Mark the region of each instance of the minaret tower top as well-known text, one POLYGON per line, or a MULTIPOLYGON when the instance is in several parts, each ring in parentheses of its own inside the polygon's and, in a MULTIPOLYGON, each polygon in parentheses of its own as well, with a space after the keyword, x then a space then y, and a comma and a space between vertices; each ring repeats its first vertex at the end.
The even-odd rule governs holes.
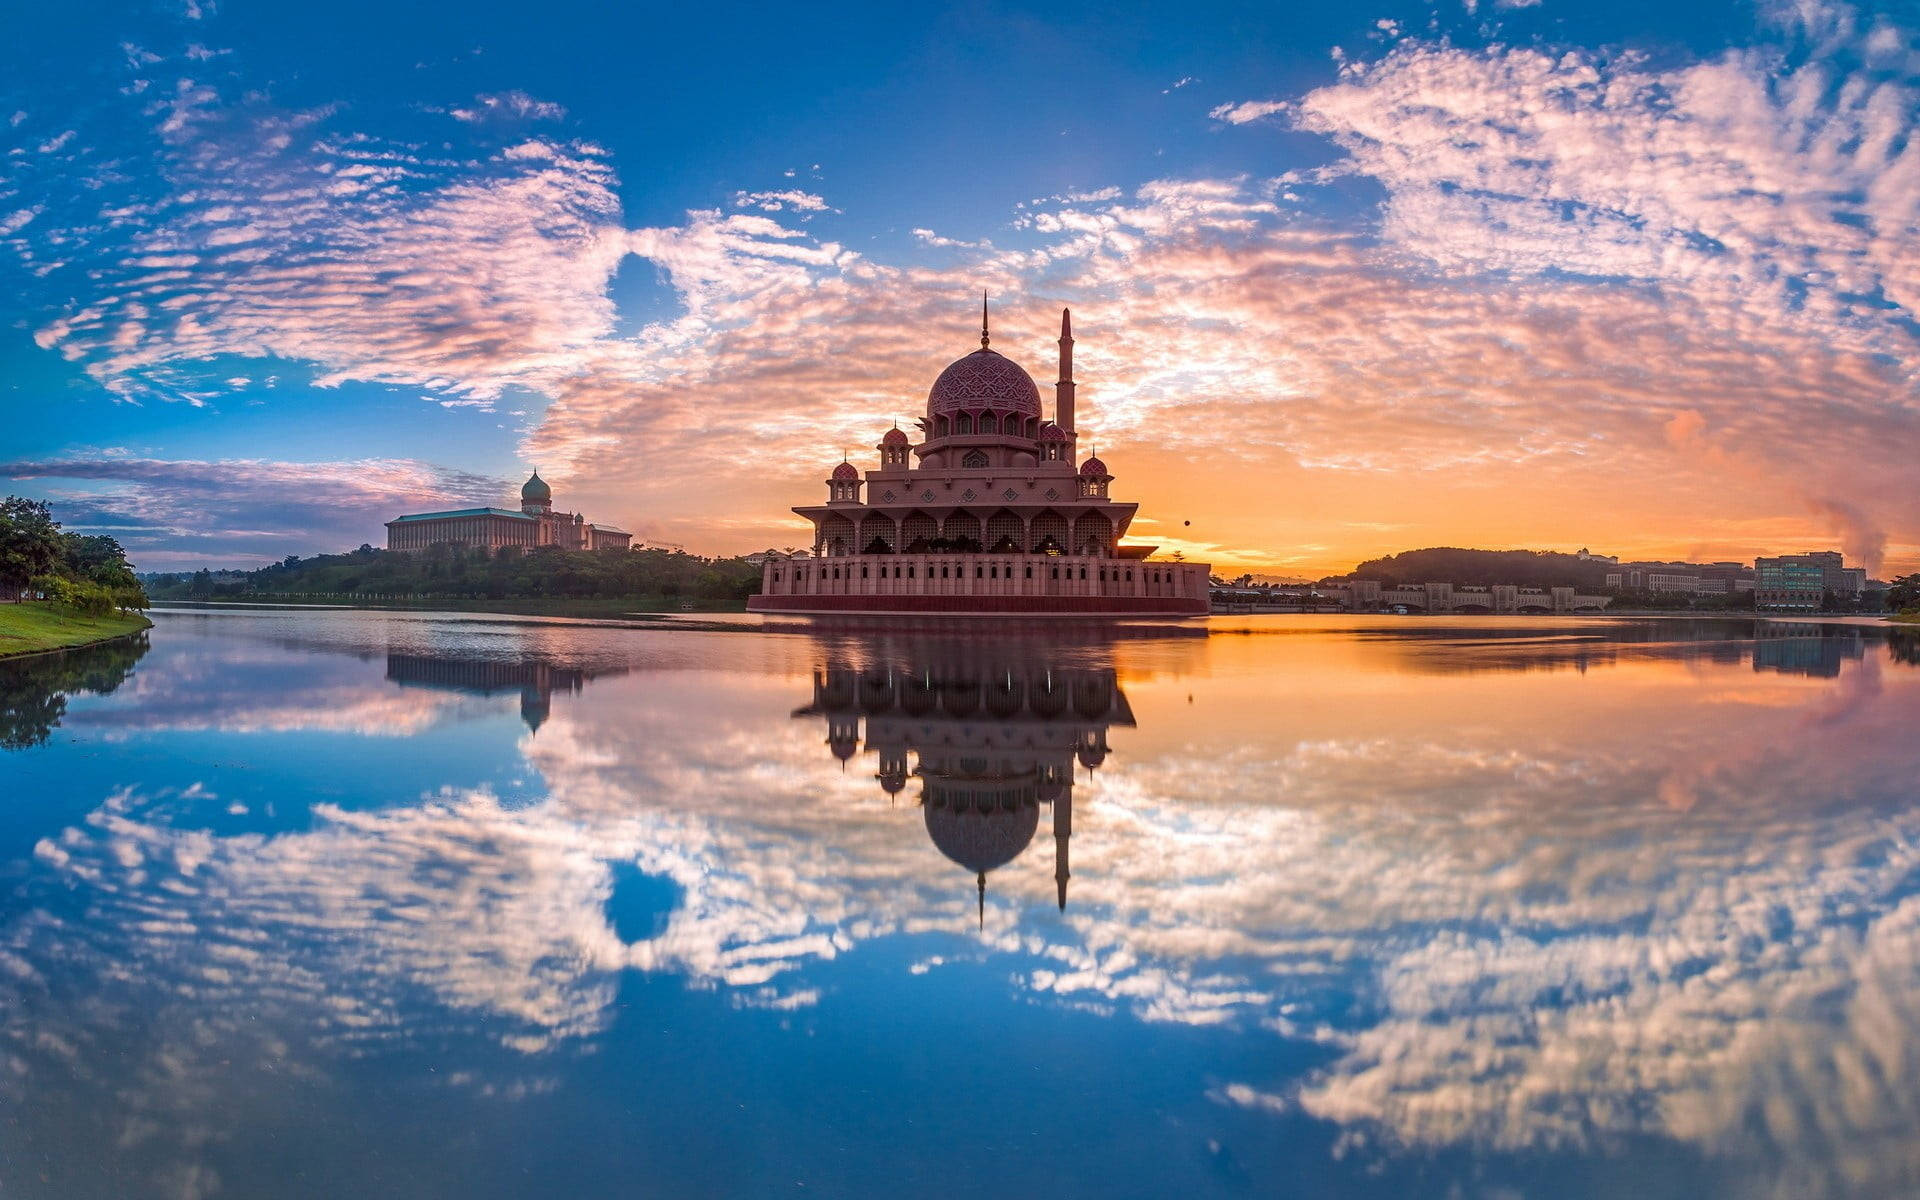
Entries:
POLYGON ((1075 389, 1072 360, 1073 344, 1069 309, 1063 308, 1059 344, 1060 369, 1056 389, 1056 409, 1055 424, 1071 436, 1074 431, 1074 411, 1075 389))

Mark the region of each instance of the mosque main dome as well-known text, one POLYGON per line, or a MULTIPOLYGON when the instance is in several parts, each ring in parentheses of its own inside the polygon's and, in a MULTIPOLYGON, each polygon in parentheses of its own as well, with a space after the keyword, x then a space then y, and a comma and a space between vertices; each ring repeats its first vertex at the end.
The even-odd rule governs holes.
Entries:
POLYGON ((1031 803, 979 808, 954 806, 936 801, 924 807, 924 820, 929 837, 944 856, 971 871, 982 874, 1009 863, 1021 853, 1031 841, 1037 828, 1038 808, 1031 803))
POLYGON ((1039 418, 1042 414, 1039 389, 1029 374, 1015 362, 990 349, 983 348, 954 361, 936 379, 928 395, 928 417, 981 409, 1016 412, 1025 417, 1039 418))

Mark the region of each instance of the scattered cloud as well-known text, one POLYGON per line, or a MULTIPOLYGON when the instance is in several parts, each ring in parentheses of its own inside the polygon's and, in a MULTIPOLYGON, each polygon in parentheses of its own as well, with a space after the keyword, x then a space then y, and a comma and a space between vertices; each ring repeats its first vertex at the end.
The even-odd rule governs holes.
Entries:
POLYGON ((790 189, 780 191, 736 192, 733 198, 734 207, 749 207, 765 212, 779 212, 790 211, 802 213, 837 212, 823 198, 815 194, 799 190, 790 189))
POLYGON ((1288 102, 1277 100, 1264 100, 1222 104, 1209 111, 1211 119, 1237 125, 1250 123, 1285 113, 1291 108, 1288 102))
POLYGON ((60 459, 0 461, 0 477, 35 481, 37 493, 52 500, 55 516, 69 531, 107 533, 119 539, 139 569, 160 570, 210 561, 233 565, 259 565, 295 553, 334 552, 366 542, 384 544, 382 522, 403 512, 499 503, 511 493, 506 481, 409 460, 384 459, 302 464, 259 460, 181 461, 138 457, 122 452, 103 451, 60 459))
POLYGON ((504 119, 518 121, 550 121, 563 119, 566 115, 566 108, 556 103, 536 99, 517 89, 499 93, 477 95, 475 107, 450 109, 450 115, 457 120, 471 123, 491 119, 504 119))

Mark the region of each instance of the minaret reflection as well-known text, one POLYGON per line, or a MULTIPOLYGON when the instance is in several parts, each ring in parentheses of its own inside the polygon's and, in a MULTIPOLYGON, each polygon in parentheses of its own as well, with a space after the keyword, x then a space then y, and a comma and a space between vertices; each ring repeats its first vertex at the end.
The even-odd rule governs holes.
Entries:
POLYGON ((795 718, 825 718, 829 751, 844 764, 859 752, 863 722, 866 748, 877 756, 876 781, 890 797, 903 791, 910 774, 921 779, 920 803, 928 836, 943 855, 975 875, 978 918, 983 927, 986 874, 1019 858, 1034 837, 1043 805, 1053 821, 1057 905, 1066 910, 1076 764, 1094 770, 1106 760, 1110 725, 1133 726, 1134 717, 1111 669, 1054 667, 1031 663, 888 662, 865 669, 831 664, 813 674, 813 703, 794 711, 795 718))

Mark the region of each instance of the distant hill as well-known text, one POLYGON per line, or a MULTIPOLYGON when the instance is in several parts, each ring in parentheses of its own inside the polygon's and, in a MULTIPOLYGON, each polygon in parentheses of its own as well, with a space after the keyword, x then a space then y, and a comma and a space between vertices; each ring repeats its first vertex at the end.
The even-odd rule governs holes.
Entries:
POLYGON ((1597 587, 1602 584, 1609 564, 1585 561, 1571 554, 1522 550, 1488 550, 1448 547, 1439 547, 1406 551, 1360 563, 1346 578, 1375 580, 1390 584, 1417 584, 1431 581, 1473 585, 1513 584, 1543 588, 1566 585, 1597 587))

